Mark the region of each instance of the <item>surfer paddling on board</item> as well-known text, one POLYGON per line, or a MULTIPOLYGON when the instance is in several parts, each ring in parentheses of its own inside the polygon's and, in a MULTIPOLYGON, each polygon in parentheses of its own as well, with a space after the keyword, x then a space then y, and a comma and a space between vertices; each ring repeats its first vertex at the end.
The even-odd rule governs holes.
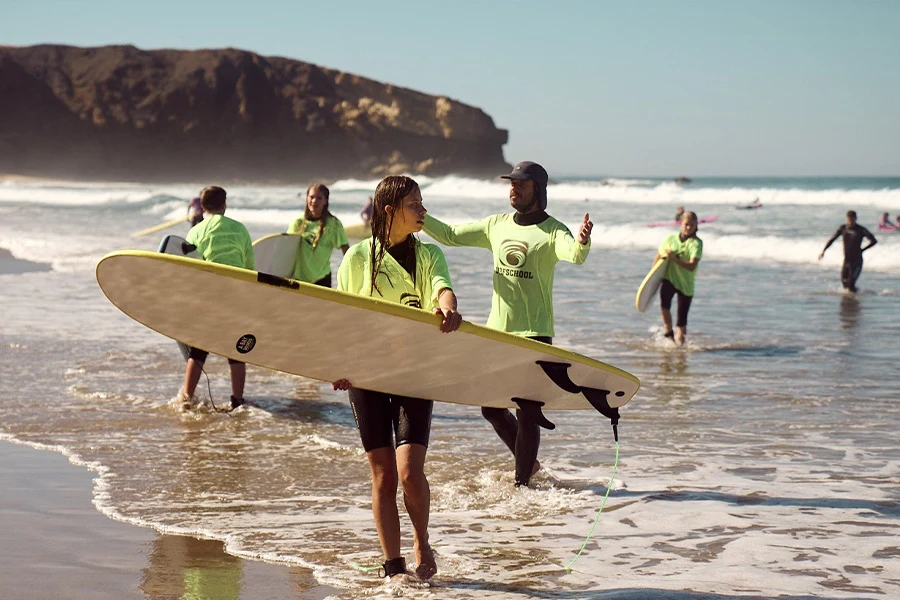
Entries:
MULTIPOLYGON (((200 195, 201 205, 207 216, 202 222, 191 228, 186 237, 186 241, 196 247, 198 254, 207 261, 251 270, 255 270, 255 258, 250 235, 243 224, 224 215, 226 208, 226 192, 222 187, 212 186, 202 190, 200 195)), ((178 395, 178 401, 183 409, 191 409, 195 404, 193 396, 209 352, 191 347, 186 367, 183 386, 178 395)), ((228 358, 232 385, 231 408, 235 409, 244 403, 243 395, 246 375, 246 367, 244 363, 228 358)))
MULTIPOLYGON (((350 402, 371 470, 373 516, 385 559, 383 566, 386 577, 407 573, 402 552, 399 515, 396 499, 398 480, 402 486, 405 505, 414 529, 414 552, 417 563, 415 574, 421 579, 430 579, 437 571, 434 554, 429 543, 430 488, 424 471, 424 463, 430 435, 433 401, 405 397, 356 388, 345 378, 333 383, 334 389, 349 390, 350 402)), ((444 332, 456 331, 463 320, 457 310, 457 299, 452 289, 447 263, 439 246, 419 241, 413 234, 421 231, 426 213, 418 183, 406 176, 389 176, 380 182, 375 192, 372 222, 372 237, 351 247, 345 255, 338 272, 338 290, 365 296, 370 296, 429 311, 441 316, 440 329, 444 332)), ((384 361, 385 369, 391 369, 389 356, 371 358, 384 361)))
POLYGON ((287 233, 301 235, 301 242, 294 268, 293 279, 329 288, 332 284, 330 257, 334 250, 339 248, 345 254, 349 247, 348 237, 340 220, 331 214, 328 208, 330 191, 323 183, 315 183, 308 188, 305 195, 304 215, 296 219, 290 226, 287 233))
POLYGON ((693 296, 696 270, 702 255, 703 243, 697 235, 697 215, 690 210, 681 215, 681 231, 668 236, 659 247, 654 263, 662 258, 667 258, 666 270, 660 290, 661 315, 665 329, 665 337, 672 339, 679 345, 684 345, 687 329, 688 314, 693 296), (671 309, 673 297, 678 294, 678 308, 676 328, 673 332, 671 309))
POLYGON ((846 214, 846 223, 840 226, 828 241, 819 255, 819 261, 823 258, 827 250, 838 237, 842 237, 844 252, 844 259, 841 274, 841 280, 843 288, 853 293, 857 293, 856 282, 861 273, 863 265, 863 252, 875 245, 877 241, 873 234, 857 223, 857 213, 850 209, 846 214), (862 244, 864 239, 868 239, 869 243, 864 248, 862 244))
MULTIPOLYGON (((554 333, 552 294, 555 266, 561 259, 578 265, 584 262, 590 250, 590 236, 593 225, 586 213, 575 238, 564 224, 546 213, 548 174, 542 166, 529 160, 517 164, 510 174, 501 177, 510 181, 509 199, 515 213, 494 215, 477 222, 449 226, 427 214, 423 231, 441 243, 452 246, 473 246, 491 250, 494 258, 492 307, 487 323, 488 327, 551 344, 554 333)), ((515 485, 527 486, 532 475, 541 468, 537 458, 540 441, 540 432, 537 420, 520 408, 514 417, 508 409, 483 407, 482 413, 515 457, 515 485)))

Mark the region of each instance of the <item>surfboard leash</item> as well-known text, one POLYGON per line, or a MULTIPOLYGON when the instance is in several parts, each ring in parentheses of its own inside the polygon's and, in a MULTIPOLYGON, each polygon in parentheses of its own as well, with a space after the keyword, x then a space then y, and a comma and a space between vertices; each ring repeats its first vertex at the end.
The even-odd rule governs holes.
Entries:
POLYGON ((615 459, 612 474, 607 485, 607 489, 588 534, 580 548, 574 557, 565 567, 567 573, 572 571, 572 568, 585 549, 587 544, 592 537, 608 498, 616 475, 619 458, 619 445, 617 428, 615 424, 613 426, 615 438, 615 459))

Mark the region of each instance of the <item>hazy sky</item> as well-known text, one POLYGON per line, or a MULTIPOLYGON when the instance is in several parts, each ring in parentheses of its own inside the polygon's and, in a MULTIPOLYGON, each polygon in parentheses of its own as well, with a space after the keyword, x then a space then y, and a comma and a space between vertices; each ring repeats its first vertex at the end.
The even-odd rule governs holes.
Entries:
POLYGON ((62 43, 82 46, 127 43, 146 49, 234 47, 302 60, 434 94, 446 95, 481 108, 510 133, 504 154, 509 163, 527 159, 542 162, 553 175, 900 175, 900 0, 691 0, 397 1, 246 1, 0 0, 0 44, 62 43))

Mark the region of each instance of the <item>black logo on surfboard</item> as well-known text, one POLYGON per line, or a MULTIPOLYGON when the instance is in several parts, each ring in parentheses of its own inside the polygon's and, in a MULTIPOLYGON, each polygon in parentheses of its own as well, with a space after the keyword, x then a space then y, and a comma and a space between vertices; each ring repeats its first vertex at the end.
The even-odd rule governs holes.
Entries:
POLYGON ((255 347, 256 341, 256 337, 251 334, 245 334, 239 338, 236 344, 236 349, 239 353, 244 354, 249 353, 255 347))

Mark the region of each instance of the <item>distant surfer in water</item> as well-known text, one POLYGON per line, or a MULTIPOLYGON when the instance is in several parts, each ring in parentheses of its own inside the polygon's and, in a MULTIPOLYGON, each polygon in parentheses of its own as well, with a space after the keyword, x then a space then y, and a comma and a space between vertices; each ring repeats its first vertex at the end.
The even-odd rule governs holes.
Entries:
POLYGON ((189 202, 187 219, 192 227, 203 221, 204 217, 203 210, 200 197, 195 197, 189 202))
POLYGON ((862 271, 863 265, 863 252, 877 244, 877 239, 864 227, 857 223, 857 213, 850 209, 846 214, 846 223, 841 225, 827 242, 824 248, 819 255, 819 261, 823 258, 827 250, 838 237, 842 238, 844 250, 844 259, 841 274, 841 280, 843 288, 854 293, 858 291, 856 283, 862 271), (864 239, 868 239, 869 243, 864 248, 862 244, 864 239))
MULTIPOLYGON (((564 224, 546 213, 548 174, 542 166, 526 160, 517 164, 511 173, 501 177, 510 180, 509 199, 515 213, 494 215, 477 222, 450 226, 428 215, 425 219, 424 231, 441 243, 452 246, 473 246, 491 250, 494 258, 492 307, 486 326, 550 344, 554 333, 552 294, 555 265, 562 260, 582 265, 590 251, 590 236, 593 225, 586 213, 575 238, 564 224)), ((482 413, 515 457, 515 482, 517 486, 528 485, 530 478, 540 467, 537 457, 540 441, 540 430, 536 422, 521 410, 517 410, 515 418, 507 409, 483 407, 482 413)))
POLYGON ((331 214, 328 208, 330 191, 323 183, 316 183, 309 186, 305 195, 304 214, 293 222, 288 229, 288 234, 299 234, 302 239, 294 270, 293 279, 325 287, 331 287, 332 281, 330 258, 334 250, 340 248, 345 254, 349 247, 348 237, 340 220, 331 214))
MULTIPOLYGON (((203 210, 207 213, 207 218, 190 229, 185 239, 196 248, 203 260, 251 270, 255 270, 255 257, 249 232, 243 224, 224 215, 226 208, 226 192, 222 187, 210 186, 201 191, 200 198, 203 210)), ((183 409, 193 408, 194 403, 193 396, 209 352, 195 348, 191 348, 185 371, 184 383, 178 397, 183 409)), ((232 385, 231 408, 235 409, 244 403, 243 395, 246 375, 246 368, 244 363, 228 358, 232 385)))
POLYGON ((685 212, 685 210, 684 206, 678 206, 676 210, 674 221, 677 223, 680 223, 682 217, 685 212))
MULTIPOLYGON (((429 543, 430 488, 424 472, 424 463, 430 435, 433 402, 356 388, 346 378, 333 382, 334 389, 349 390, 350 402, 371 470, 372 484, 372 511, 385 559, 384 572, 389 577, 407 572, 401 549, 400 519, 396 501, 398 481, 402 484, 405 505, 414 529, 414 551, 417 562, 415 573, 421 579, 430 579, 437 571, 434 554, 429 543)), ((426 212, 417 182, 405 176, 389 176, 380 182, 375 192, 371 238, 355 245, 346 253, 338 271, 338 289, 363 296, 371 296, 441 314, 440 331, 449 332, 458 330, 462 319, 457 310, 457 299, 452 289, 448 266, 439 246, 419 241, 413 234, 422 229, 426 212)), ((388 354, 372 360, 384 360, 384 369, 391 369, 391 358, 388 354)))
POLYGON ((687 331, 688 314, 694 293, 694 286, 697 267, 702 256, 703 242, 697 235, 697 216, 694 212, 688 211, 681 216, 681 231, 668 236, 659 247, 654 263, 661 258, 667 258, 666 269, 660 291, 661 314, 665 330, 665 337, 672 339, 679 345, 684 345, 687 331), (671 311, 672 300, 677 293, 678 299, 678 311, 674 332, 671 311))
MULTIPOLYGON (((884 212, 878 223, 879 229, 886 230, 891 230, 896 229, 894 225, 891 221, 888 212, 884 212)), ((900 221, 900 216, 898 216, 898 221, 900 221)))

